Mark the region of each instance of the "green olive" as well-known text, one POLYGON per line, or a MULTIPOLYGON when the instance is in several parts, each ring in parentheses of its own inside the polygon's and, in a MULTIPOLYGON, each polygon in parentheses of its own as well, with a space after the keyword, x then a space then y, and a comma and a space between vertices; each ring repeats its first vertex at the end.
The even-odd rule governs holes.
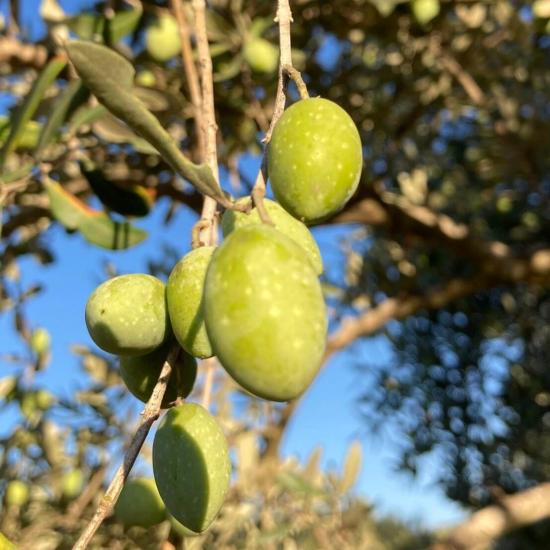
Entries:
POLYGON ((205 317, 208 334, 215 353, 226 370, 242 387, 257 396, 276 401, 293 399, 302 393, 312 381, 320 366, 325 346, 327 325, 326 310, 319 280, 302 248, 275 228, 263 224, 244 227, 233 232, 216 251, 208 269, 205 286, 205 317))
POLYGON ((268 172, 272 188, 278 202, 295 217, 307 223, 320 221, 339 211, 352 196, 358 185, 362 169, 362 147, 358 131, 351 117, 335 103, 321 98, 312 98, 299 101, 285 111, 275 126, 268 148, 268 172))
POLYGON ((214 247, 200 247, 185 255, 176 265, 172 271, 168 280, 166 293, 167 297, 167 305, 173 332, 180 345, 190 354, 196 357, 203 358, 210 358, 213 354, 204 323, 202 302, 204 281, 208 265, 214 251, 214 247))
POLYGON ((160 523, 166 519, 166 512, 165 507, 153 478, 133 478, 126 481, 119 498, 115 505, 114 513, 118 520, 127 526, 139 526, 147 528, 160 523))
POLYGON ((165 285, 155 277, 144 274, 131 274, 115 277, 101 284, 91 295, 86 306, 85 318, 88 330, 95 343, 104 350, 117 355, 141 355, 149 353, 162 344, 170 332, 168 317, 165 301, 165 285))
POLYGON ((245 60, 252 70, 259 73, 265 73, 269 74, 273 73, 277 70, 279 63, 279 52, 278 48, 268 41, 262 38, 251 38, 245 42, 243 49, 243 55, 245 60))
POLYGON ((201 406, 191 403, 186 403, 168 410, 156 433, 153 445, 153 467, 156 484, 170 514, 186 528, 196 533, 205 531, 217 515, 222 505, 229 487, 231 466, 226 438, 216 420, 201 406))
POLYGON ((150 56, 157 61, 164 62, 175 56, 180 52, 181 48, 180 36, 177 21, 171 15, 162 15, 146 30, 145 37, 145 47, 150 56))
MULTIPOLYGON (((143 356, 125 357, 120 357, 120 374, 129 391, 137 398, 143 402, 148 401, 158 380, 172 343, 169 342, 149 354, 143 356)), ((185 352, 181 350, 168 382, 165 394, 161 404, 161 408, 167 408, 179 397, 187 397, 192 390, 196 378, 197 370, 196 360, 185 352)))
MULTIPOLYGON (((306 226, 301 222, 292 216, 283 208, 277 203, 268 199, 264 199, 264 205, 272 221, 277 229, 290 238, 304 249, 316 273, 319 275, 323 272, 323 266, 320 252, 317 243, 306 226)), ((234 230, 252 224, 258 224, 262 222, 256 208, 253 208, 249 214, 233 210, 226 210, 221 221, 221 225, 224 236, 226 237, 234 230)), ((246 197, 235 201, 239 205, 244 205, 249 199, 246 197)))

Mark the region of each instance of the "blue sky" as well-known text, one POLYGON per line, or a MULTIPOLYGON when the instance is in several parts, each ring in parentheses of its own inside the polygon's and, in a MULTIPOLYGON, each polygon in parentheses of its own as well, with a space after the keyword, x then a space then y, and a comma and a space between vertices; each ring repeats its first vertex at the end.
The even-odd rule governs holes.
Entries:
MULTIPOLYGON (((382 435, 370 436, 358 413, 355 400, 366 391, 365 381, 354 366, 362 355, 383 359, 389 355, 388 346, 382 336, 354 344, 352 349, 333 358, 308 391, 286 434, 283 446, 283 455, 295 455, 304 461, 317 446, 323 447, 323 467, 340 470, 348 445, 358 436, 364 445, 364 463, 356 491, 377 506, 378 513, 391 513, 407 520, 416 520, 428 526, 438 526, 459 520, 464 515, 459 507, 447 499, 433 483, 442 465, 433 456, 425 461, 416 481, 406 474, 395 472, 392 467, 399 443, 392 435, 391 425, 382 435)), ((140 246, 125 252, 109 252, 90 246, 78 235, 68 235, 58 225, 48 229, 47 238, 59 257, 52 266, 44 267, 27 258, 22 264, 23 286, 38 282, 44 283, 45 291, 27 304, 28 317, 38 326, 45 326, 52 334, 53 361, 46 371, 39 375, 38 382, 58 394, 68 395, 84 384, 76 359, 69 347, 76 342, 92 345, 84 323, 84 306, 91 291, 105 278, 103 267, 109 261, 121 274, 146 270, 146 260, 159 257, 164 243, 177 247, 182 256, 189 248, 190 230, 196 218, 189 210, 181 209, 168 227, 161 223, 168 203, 160 201, 149 217, 138 224, 150 231, 150 238, 140 246)), ((320 246, 327 269, 339 269, 343 262, 338 241, 348 232, 349 228, 314 228, 314 234, 320 246)), ((21 349, 21 344, 12 330, 10 316, 2 315, 0 319, 0 354, 21 349)), ((34 36, 41 31, 36 17, 40 2, 36 0, 22 0, 23 27, 34 36)), ((73 13, 82 2, 73 0, 59 2, 69 12, 73 13)), ((246 161, 246 170, 253 173, 258 163, 257 159, 246 161)), ((9 367, 0 362, 0 378, 9 371, 9 367)), ((9 419, 0 419, 0 425, 5 427, 9 419)))

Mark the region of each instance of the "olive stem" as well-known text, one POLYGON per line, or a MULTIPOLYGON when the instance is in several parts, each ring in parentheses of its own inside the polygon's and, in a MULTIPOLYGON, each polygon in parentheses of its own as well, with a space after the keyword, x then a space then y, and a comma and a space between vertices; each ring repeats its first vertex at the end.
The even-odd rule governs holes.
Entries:
MULTIPOLYGON (((219 181, 219 172, 217 158, 217 145, 216 141, 217 127, 215 116, 213 80, 212 62, 209 49, 206 25, 206 7, 205 0, 193 0, 192 4, 195 20, 194 24, 196 41, 199 59, 198 69, 202 99, 202 129, 205 146, 203 160, 210 168, 215 178, 219 181)), ((209 224, 200 231, 200 241, 210 246, 215 246, 218 240, 216 215, 217 207, 217 201, 205 195, 201 215, 201 221, 209 224)))
MULTIPOLYGON (((288 81, 288 67, 292 68, 290 25, 293 19, 290 7, 289 0, 277 0, 277 13, 275 19, 278 23, 279 29, 279 40, 280 58, 277 90, 274 109, 270 124, 265 136, 262 141, 266 147, 271 138, 272 133, 276 123, 284 111, 286 100, 286 89, 288 81)), ((266 156, 264 147, 264 152, 261 167, 256 178, 254 186, 251 195, 253 201, 262 222, 270 225, 274 225, 265 207, 263 202, 266 192, 267 168, 266 156)))
POLYGON ((203 131, 202 108, 202 100, 197 69, 193 58, 193 54, 191 42, 191 34, 186 15, 182 7, 182 0, 170 0, 170 5, 178 24, 181 46, 181 55, 183 67, 193 109, 193 115, 195 123, 197 135, 197 145, 200 157, 203 159, 205 155, 205 135, 203 131))
POLYGON ((298 90, 301 99, 308 99, 309 95, 306 84, 302 78, 301 73, 291 65, 283 65, 283 71, 289 78, 293 80, 298 90))
POLYGON ((214 378, 216 363, 215 357, 211 357, 204 360, 202 364, 205 370, 202 392, 201 401, 201 405, 207 410, 209 409, 213 387, 214 378))
POLYGON ((179 346, 174 346, 170 351, 163 366, 156 385, 150 397, 141 414, 142 417, 138 428, 131 441, 125 454, 123 462, 117 470, 98 506, 92 518, 74 545, 72 550, 82 550, 86 548, 103 521, 113 509, 119 497, 126 480, 153 424, 159 418, 162 400, 165 394, 169 378, 178 356, 180 350, 179 346))

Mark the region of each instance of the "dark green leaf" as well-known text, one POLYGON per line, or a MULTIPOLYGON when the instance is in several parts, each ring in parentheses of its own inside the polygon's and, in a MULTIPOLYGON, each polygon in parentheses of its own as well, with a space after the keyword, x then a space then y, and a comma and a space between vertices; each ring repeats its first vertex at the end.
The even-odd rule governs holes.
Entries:
POLYGON ((91 165, 86 166, 84 163, 80 163, 81 170, 96 195, 106 207, 122 215, 129 216, 144 216, 149 213, 152 202, 152 198, 146 188, 138 185, 132 185, 128 188, 124 188, 108 180, 102 172, 91 165))
POLYGON ((122 120, 136 132, 152 144, 176 172, 188 180, 202 193, 218 200, 226 207, 231 204, 224 194, 207 164, 195 165, 182 154, 177 145, 162 126, 158 120, 133 93, 134 70, 130 63, 117 53, 103 46, 89 42, 73 41, 66 46, 69 56, 81 78, 100 102, 106 106, 113 114, 122 120))

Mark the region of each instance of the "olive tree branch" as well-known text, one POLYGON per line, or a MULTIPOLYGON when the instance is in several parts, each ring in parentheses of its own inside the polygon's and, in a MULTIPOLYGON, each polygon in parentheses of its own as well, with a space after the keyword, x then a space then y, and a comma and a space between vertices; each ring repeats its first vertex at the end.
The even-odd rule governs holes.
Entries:
MULTIPOLYGON (((371 335, 380 330, 391 320, 401 320, 420 311, 441 309, 455 300, 502 285, 512 285, 524 283, 539 285, 550 286, 550 249, 543 249, 535 252, 526 258, 516 257, 511 254, 497 255, 502 261, 497 269, 490 266, 495 261, 491 255, 479 263, 483 267, 477 276, 469 279, 454 278, 448 281, 445 285, 423 294, 406 294, 388 298, 359 316, 345 318, 340 324, 339 328, 332 333, 328 341, 322 363, 323 368, 333 354, 345 348, 359 338, 371 335)), ((265 457, 276 456, 286 427, 299 404, 300 398, 286 404, 281 411, 278 421, 264 433, 266 440, 265 457)), ((487 254, 494 253, 491 247, 486 247, 487 254)))
POLYGON ((191 41, 191 34, 187 18, 182 6, 182 0, 170 0, 171 7, 178 24, 181 46, 181 54, 183 67, 186 81, 193 107, 193 115, 197 131, 197 143, 199 154, 202 160, 205 158, 205 135, 203 131, 202 108, 202 98, 197 70, 193 56, 191 41))
POLYGON ((440 540, 432 546, 432 550, 481 550, 490 546, 492 542, 511 531, 537 522, 550 517, 550 483, 546 482, 526 490, 501 498, 494 504, 481 509, 473 514, 470 518, 440 536, 440 540))
POLYGON ((175 364, 180 350, 179 346, 174 346, 169 353, 161 371, 156 385, 150 397, 141 414, 142 417, 138 429, 133 437, 125 454, 123 462, 117 470, 97 508, 92 518, 74 545, 72 550, 82 550, 86 548, 103 521, 112 510, 122 490, 125 481, 128 476, 148 434, 153 424, 159 416, 162 402, 170 375, 175 364))
MULTIPOLYGON (((278 23, 279 29, 279 40, 280 58, 277 89, 273 114, 266 134, 262 141, 265 145, 269 143, 274 128, 277 122, 284 111, 286 100, 286 89, 288 82, 288 78, 289 70, 295 71, 292 66, 290 26, 293 19, 290 7, 289 0, 278 0, 277 5, 277 11, 275 19, 278 23)), ((266 191, 267 169, 266 155, 264 150, 261 166, 255 181, 251 196, 254 204, 262 221, 267 224, 274 225, 266 210, 263 201, 266 191)))
MULTIPOLYGON (((217 144, 216 140, 217 128, 215 113, 212 62, 209 49, 206 25, 206 7, 205 0, 193 0, 192 4, 195 21, 195 34, 199 59, 199 75, 202 100, 202 129, 204 144, 204 156, 202 160, 210 167, 215 178, 219 181, 219 173, 217 157, 217 144)), ((203 226, 199 232, 200 242, 213 247, 217 243, 217 222, 216 218, 217 204, 212 198, 205 196, 202 209, 200 222, 203 226)))

